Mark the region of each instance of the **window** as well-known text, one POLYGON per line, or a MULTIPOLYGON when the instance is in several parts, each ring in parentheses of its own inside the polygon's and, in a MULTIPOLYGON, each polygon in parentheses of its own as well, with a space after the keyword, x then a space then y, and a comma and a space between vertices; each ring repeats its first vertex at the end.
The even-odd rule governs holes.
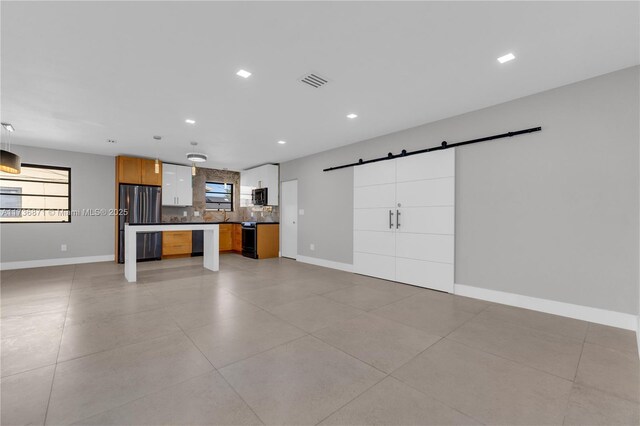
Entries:
POLYGON ((0 223, 26 223, 51 222, 66 223, 70 222, 70 168, 26 164, 22 164, 20 174, 11 174, 0 171, 0 223))
POLYGON ((205 193, 206 205, 206 209, 213 210, 233 211, 234 193, 233 188, 233 184, 229 183, 211 182, 206 182, 205 193))

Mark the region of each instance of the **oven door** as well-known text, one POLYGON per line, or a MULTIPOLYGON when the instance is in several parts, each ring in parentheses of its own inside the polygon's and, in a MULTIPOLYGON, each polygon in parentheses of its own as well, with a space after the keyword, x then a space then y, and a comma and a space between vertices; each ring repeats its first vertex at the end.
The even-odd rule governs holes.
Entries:
POLYGON ((246 257, 257 259, 257 231, 255 227, 242 227, 242 255, 246 257))

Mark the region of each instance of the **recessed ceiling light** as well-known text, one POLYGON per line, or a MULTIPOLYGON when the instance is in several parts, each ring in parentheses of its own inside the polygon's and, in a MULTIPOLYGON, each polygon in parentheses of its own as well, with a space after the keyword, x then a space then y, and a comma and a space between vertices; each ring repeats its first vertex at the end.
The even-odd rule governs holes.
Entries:
POLYGON ((244 78, 247 78, 252 75, 252 73, 243 69, 241 69, 235 74, 237 75, 244 78))
POLYGON ((497 59, 500 63, 504 63, 512 60, 516 58, 515 57, 512 53, 509 53, 505 55, 498 58, 497 59))
POLYGON ((357 114, 351 113, 347 115, 347 118, 352 119, 357 118, 358 116, 357 114))
POLYGON ((195 120, 191 119, 187 119, 184 121, 188 124, 195 124, 195 120))
POLYGON ((278 143, 279 144, 283 145, 286 144, 286 141, 282 140, 279 140, 278 143))

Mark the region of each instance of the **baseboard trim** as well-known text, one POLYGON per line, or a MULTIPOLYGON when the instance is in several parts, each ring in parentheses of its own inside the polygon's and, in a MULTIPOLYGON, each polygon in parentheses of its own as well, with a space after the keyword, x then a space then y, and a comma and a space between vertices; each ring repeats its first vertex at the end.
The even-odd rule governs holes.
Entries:
POLYGON ((596 323, 630 330, 637 331, 638 327, 638 316, 631 314, 624 313, 586 306, 567 303, 521 295, 459 284, 454 284, 454 294, 498 303, 547 313, 596 323))
POLYGON ((98 256, 73 257, 67 258, 46 259, 25 261, 5 262, 0 263, 0 270, 7 270, 53 266, 88 263, 99 262, 114 261, 115 259, 114 255, 102 255, 98 256))
POLYGON ((305 263, 328 268, 335 269, 347 272, 353 272, 353 265, 351 264, 342 263, 323 259, 305 256, 298 255, 296 259, 298 261, 305 263))
POLYGON ((638 354, 640 358, 640 315, 638 315, 637 320, 637 328, 636 332, 637 340, 638 354))

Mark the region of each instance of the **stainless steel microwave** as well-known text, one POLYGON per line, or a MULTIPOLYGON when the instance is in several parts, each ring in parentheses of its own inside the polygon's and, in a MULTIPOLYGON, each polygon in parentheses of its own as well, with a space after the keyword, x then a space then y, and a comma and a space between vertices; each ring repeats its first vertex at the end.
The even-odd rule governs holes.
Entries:
POLYGON ((266 188, 260 188, 256 189, 252 189, 252 201, 253 205, 264 206, 266 206, 268 202, 268 189, 266 188))

